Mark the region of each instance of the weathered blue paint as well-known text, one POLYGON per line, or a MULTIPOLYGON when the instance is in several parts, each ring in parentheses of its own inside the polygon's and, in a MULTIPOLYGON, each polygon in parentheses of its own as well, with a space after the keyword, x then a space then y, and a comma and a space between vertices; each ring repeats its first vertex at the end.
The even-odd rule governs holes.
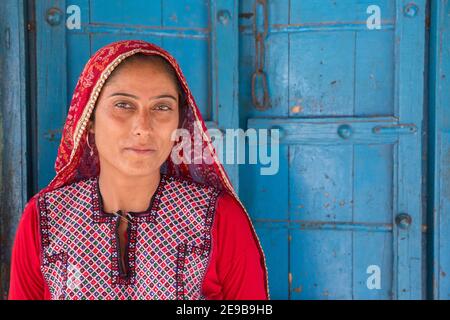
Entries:
POLYGON ((395 215, 405 213, 412 217, 413 223, 406 231, 398 227, 394 233, 394 298, 402 299, 420 299, 425 297, 425 260, 423 254, 423 244, 422 227, 424 214, 423 209, 424 194, 422 192, 422 144, 423 136, 422 127, 423 121, 425 73, 425 23, 426 1, 416 1, 417 11, 414 17, 406 14, 404 10, 410 5, 410 1, 398 1, 395 34, 396 44, 395 48, 396 58, 395 66, 396 74, 395 107, 396 113, 402 123, 413 123, 417 128, 418 135, 400 135, 396 156, 397 166, 394 178, 397 178, 393 211, 395 215))
POLYGON ((240 42, 240 107, 250 129, 281 129, 280 172, 273 176, 260 176, 259 167, 248 165, 240 170, 241 189, 253 191, 240 193, 255 222, 268 258, 272 297, 298 299, 407 299, 424 297, 424 279, 422 188, 422 138, 425 37, 425 1, 416 1, 418 12, 404 14, 408 1, 269 1, 269 34, 266 40, 266 64, 272 108, 262 112, 252 106, 249 78, 254 68, 254 40, 252 32, 252 1, 241 1, 240 42), (377 5, 381 8, 382 26, 379 30, 368 30, 365 25, 368 5, 377 5), (368 278, 367 269, 373 265, 378 266, 381 273, 381 288, 370 290, 366 284, 368 278), (396 222, 397 214, 408 213, 413 222, 403 230, 404 220, 396 222))
POLYGON ((28 178, 27 125, 26 117, 27 113, 27 95, 29 91, 27 87, 27 54, 25 46, 26 42, 25 24, 25 0, 4 0, 0 7, 0 165, 1 169, 0 176, 0 184, 1 188, 0 197, 0 288, 0 299, 6 298, 9 279, 10 265, 10 256, 17 225, 24 206, 28 198, 28 192, 27 188, 28 178))
POLYGON ((394 117, 347 117, 295 118, 250 118, 248 121, 248 128, 258 129, 278 129, 282 134, 280 137, 280 143, 285 144, 312 144, 316 145, 321 144, 328 145, 367 143, 378 144, 397 143, 401 135, 410 134, 414 134, 418 131, 414 124, 399 124, 398 118, 394 117), (345 126, 349 131, 346 136, 341 136, 340 129, 345 126))
MULTIPOLYGON (((210 42, 211 58, 211 89, 212 93, 211 110, 214 121, 218 129, 224 131, 228 128, 239 128, 238 89, 238 60, 239 56, 238 45, 238 0, 229 0, 227 1, 210 1, 211 44, 210 42)), ((223 161, 225 169, 238 193, 239 189, 238 168, 237 164, 227 164, 223 161)), ((223 152, 223 159, 226 159, 226 152, 223 152)))
POLYGON ((450 300, 450 194, 450 2, 445 0, 431 1, 430 61, 429 82, 429 125, 430 129, 428 158, 429 178, 429 188, 428 215, 432 232, 428 238, 428 251, 430 256, 429 273, 429 298, 450 300))
POLYGON ((34 174, 35 188, 42 189, 55 176, 54 162, 61 137, 67 106, 67 64, 66 55, 67 51, 66 38, 65 15, 66 0, 44 0, 35 2, 36 32, 36 96, 36 132, 34 143, 36 159, 34 174), (55 21, 52 25, 50 21, 55 21))

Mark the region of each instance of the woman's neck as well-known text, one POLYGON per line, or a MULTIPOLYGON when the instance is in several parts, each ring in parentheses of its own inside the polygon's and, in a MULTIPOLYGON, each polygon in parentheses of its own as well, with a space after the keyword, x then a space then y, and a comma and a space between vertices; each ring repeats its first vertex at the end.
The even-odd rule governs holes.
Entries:
POLYGON ((157 170, 154 174, 142 177, 126 176, 119 174, 108 174, 110 173, 100 171, 99 178, 99 187, 102 198, 103 206, 103 210, 106 212, 116 212, 120 210, 128 212, 141 212, 147 210, 151 199, 159 184, 161 177, 159 170, 157 170))

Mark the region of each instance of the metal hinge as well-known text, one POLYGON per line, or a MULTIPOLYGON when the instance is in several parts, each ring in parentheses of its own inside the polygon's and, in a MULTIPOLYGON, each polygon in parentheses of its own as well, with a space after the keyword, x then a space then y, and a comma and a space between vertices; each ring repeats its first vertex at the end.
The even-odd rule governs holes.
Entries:
POLYGON ((416 132, 417 131, 417 127, 413 124, 396 124, 394 125, 389 125, 377 126, 372 129, 372 132, 376 134, 411 134, 416 132))
POLYGON ((36 28, 36 24, 35 21, 31 21, 29 22, 28 22, 27 26, 27 30, 30 32, 35 32, 36 28))

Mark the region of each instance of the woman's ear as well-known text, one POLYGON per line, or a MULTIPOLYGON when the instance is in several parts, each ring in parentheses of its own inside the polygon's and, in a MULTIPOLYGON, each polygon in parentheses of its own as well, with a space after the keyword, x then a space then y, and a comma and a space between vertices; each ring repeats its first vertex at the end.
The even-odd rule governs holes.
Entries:
POLYGON ((87 127, 88 128, 88 132, 94 134, 95 132, 94 127, 94 123, 91 119, 90 121, 89 119, 87 127))

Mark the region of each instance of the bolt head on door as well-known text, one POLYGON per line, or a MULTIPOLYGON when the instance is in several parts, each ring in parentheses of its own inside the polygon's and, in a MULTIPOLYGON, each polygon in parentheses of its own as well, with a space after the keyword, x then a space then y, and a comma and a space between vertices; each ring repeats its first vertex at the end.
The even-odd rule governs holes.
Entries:
POLYGON ((398 227, 402 229, 408 229, 412 222, 412 219, 410 215, 405 213, 401 213, 396 216, 395 221, 398 227))
POLYGON ((58 8, 53 7, 48 10, 46 14, 46 20, 49 25, 54 26, 60 25, 63 19, 63 15, 61 10, 58 8))

